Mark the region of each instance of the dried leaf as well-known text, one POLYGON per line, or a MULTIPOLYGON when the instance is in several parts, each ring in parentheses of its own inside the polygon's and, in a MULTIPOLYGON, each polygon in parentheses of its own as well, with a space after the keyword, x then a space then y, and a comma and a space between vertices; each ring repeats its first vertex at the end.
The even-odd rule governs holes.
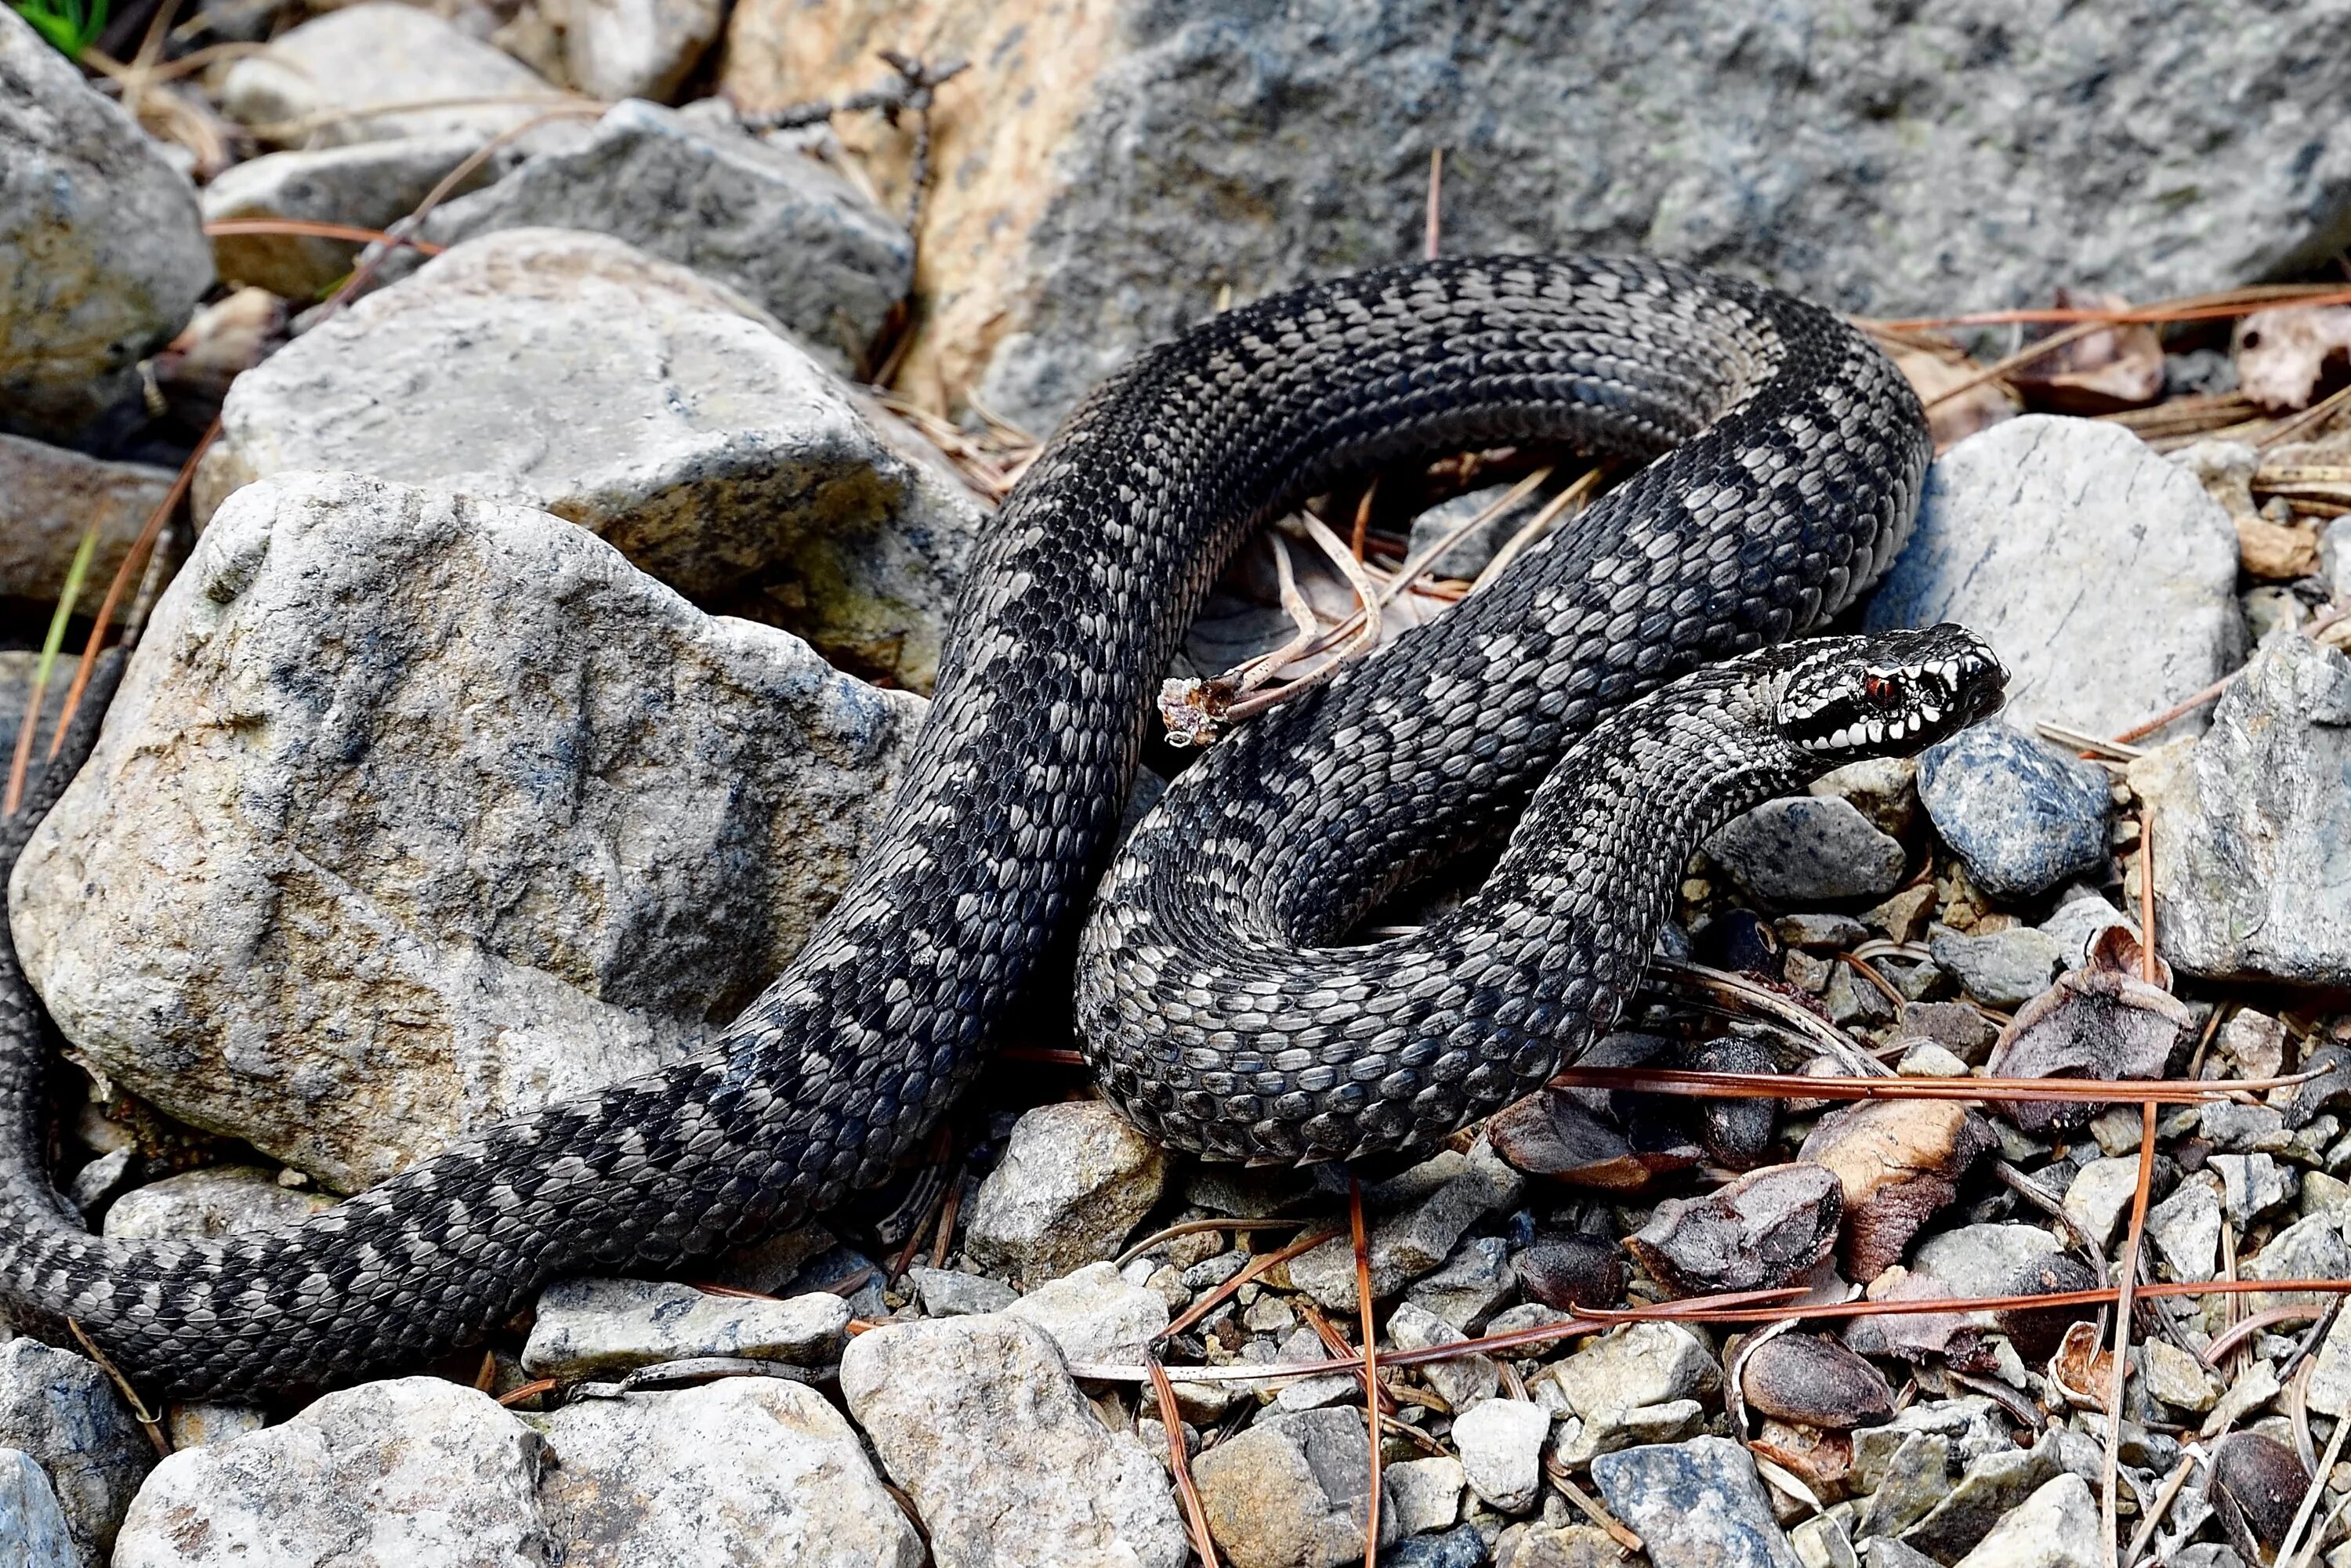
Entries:
POLYGON ((1815 1165, 1790 1164, 1760 1169, 1702 1198, 1661 1202, 1647 1225, 1625 1244, 1656 1278, 1682 1295, 1703 1295, 1776 1287, 1792 1281, 1826 1258, 1836 1240, 1844 1206, 1843 1190, 1835 1175, 1815 1165))
POLYGON ((2104 1411, 2112 1382, 2115 1363, 2095 1322, 2077 1322, 2069 1327, 2048 1367, 2052 1383, 2070 1404, 2080 1409, 2104 1411))
MULTIPOLYGON (((2125 928, 2114 926, 2101 936, 2084 967, 2062 976, 2051 988, 2019 1009, 1995 1046, 1987 1069, 1994 1076, 2117 1080, 2161 1078, 2171 1053, 2194 1020, 2187 1007, 2168 993, 2169 971, 2158 960, 2157 986, 2137 977, 2137 943, 2125 928)), ((2001 1112, 2029 1134, 2085 1124, 2096 1107, 2087 1102, 2001 1102, 2001 1112)))
POLYGON ((1853 1438, 1848 1431, 1785 1423, 1775 1419, 1766 1419, 1759 1436, 1748 1445, 1759 1456, 1778 1464, 1798 1477, 1822 1501, 1833 1501, 1845 1496, 1854 1459, 1853 1438))
POLYGON ((2002 382, 1987 382, 1946 398, 1945 394, 1979 375, 1982 369, 1953 345, 1895 349, 1891 358, 1928 407, 1930 433, 1938 451, 1977 432, 2012 418, 2022 411, 2016 394, 2002 382))
POLYGON ((1864 1101, 1824 1115, 1803 1144, 1799 1159, 1831 1170, 1841 1182, 1845 1214, 1844 1256, 1850 1276, 1870 1281, 1900 1259, 1910 1239, 1931 1216, 1955 1197, 1959 1181, 1974 1160, 1995 1142, 1989 1126, 1964 1105, 1953 1101, 1864 1101))
POLYGON ((1893 1393, 1883 1375, 1868 1361, 1833 1339, 1791 1333, 1765 1341, 1748 1355, 1741 1369, 1740 1390, 1749 1406, 1763 1414, 1812 1427, 1847 1428, 1881 1424, 1893 1418, 1893 1393))
MULTIPOLYGON (((1850 1321, 1843 1333, 1847 1346, 1864 1356, 1890 1356, 1920 1364, 1938 1355, 1971 1365, 1980 1348, 1981 1333, 1992 1326, 1988 1314, 1969 1312, 1919 1313, 1857 1317, 1850 1321)), ((1868 1300, 1887 1302, 1951 1299, 1955 1293, 1946 1282, 1932 1275, 1892 1266, 1872 1281, 1865 1294, 1868 1300)))
POLYGON ((2266 409, 2275 412, 2303 409, 2313 402, 2328 361, 2351 355, 2351 307, 2290 306, 2258 311, 2243 319, 2236 329, 2233 350, 2241 392, 2266 409))
POLYGON ((1696 1145, 1656 1124, 1640 1123, 1631 1135, 1607 1124, 1565 1092, 1546 1087, 1496 1113, 1487 1126, 1492 1146, 1511 1166, 1526 1174, 1551 1176, 1576 1186, 1619 1193, 1639 1192, 1662 1174, 1694 1167, 1703 1156, 1696 1145))
MULTIPOLYGON (((2010 377, 2029 405, 2038 410, 2074 414, 2099 414, 2149 403, 2160 394, 2164 382, 2163 350, 2154 327, 2134 322, 2105 326, 2014 369, 2010 377)), ((2128 309, 2129 302, 2118 295, 2075 297, 2061 287, 2054 296, 2058 308, 2128 309)))

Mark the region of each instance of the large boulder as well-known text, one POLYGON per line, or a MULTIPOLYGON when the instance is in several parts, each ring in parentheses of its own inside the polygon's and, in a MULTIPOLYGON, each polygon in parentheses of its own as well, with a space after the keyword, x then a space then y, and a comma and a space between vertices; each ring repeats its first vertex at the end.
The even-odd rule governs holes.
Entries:
POLYGON ((77 68, 11 8, 0 7, 0 427, 48 435, 75 432, 136 391, 136 363, 175 334, 214 279, 212 259, 192 184, 119 107, 92 89, 77 68))
MULTIPOLYGON (((2231 285, 2334 253, 2351 195, 2351 137, 2335 108, 2351 17, 2311 3, 2231 16, 2145 0, 2051 15, 2025 0, 1965 5, 1653 5, 1633 0, 1511 0, 1508 3, 1208 0, 1176 6, 1145 1, 742 0, 732 15, 720 85, 748 110, 835 97, 875 84, 877 49, 912 47, 973 65, 938 92, 934 189, 921 237, 928 314, 903 384, 945 402, 977 389, 992 409, 1041 427, 1134 348, 1209 316, 1226 287, 1244 300, 1310 277, 1417 256, 1431 150, 1445 149, 1445 250, 1640 250, 1737 269, 1850 310, 1894 316, 2045 301, 2057 284, 2152 297, 2231 285)), ((841 135, 903 172, 910 129, 842 121, 841 135)))
POLYGON ((703 1044, 786 963, 841 889, 899 771, 924 705, 839 674, 791 634, 698 612, 584 531, 538 511, 463 500, 350 476, 290 475, 247 487, 219 513, 156 610, 91 760, 37 831, 11 885, 14 937, 68 1038, 122 1084, 193 1124, 233 1134, 344 1191, 422 1160, 460 1133, 670 1062, 703 1044))
POLYGON ((604 235, 524 227, 493 232, 458 246, 298 340, 237 380, 224 407, 222 435, 198 471, 193 506, 200 520, 242 483, 294 468, 344 470, 550 510, 601 536, 643 569, 701 602, 798 631, 842 667, 926 690, 935 672, 944 621, 982 517, 977 502, 909 435, 892 444, 889 423, 734 289, 604 235))

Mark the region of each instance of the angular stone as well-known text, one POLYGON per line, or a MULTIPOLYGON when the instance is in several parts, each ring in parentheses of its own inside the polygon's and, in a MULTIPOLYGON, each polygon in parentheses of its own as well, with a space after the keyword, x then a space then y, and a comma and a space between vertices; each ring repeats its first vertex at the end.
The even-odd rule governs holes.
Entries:
POLYGON ((1939 1563, 1951 1563, 1980 1543, 2003 1517, 2059 1473, 2055 1444, 2045 1441, 2030 1449, 2015 1449, 1986 1455, 1969 1465, 1960 1478, 1922 1519, 1901 1532, 1899 1540, 1939 1563))
MULTIPOLYGON (((2137 1348, 2147 1394, 2178 1410, 2192 1414, 2200 1414, 2212 1408, 2220 1395, 2208 1372, 2197 1359, 2162 1339, 2150 1339, 2137 1348)), ((2312 1408, 2318 1408, 2319 1380, 2314 1371, 2310 1390, 2312 1408)))
POLYGON ((1387 1496, 1395 1512, 1398 1532, 1409 1536, 1449 1527, 1458 1520, 1466 1477, 1461 1461, 1446 1456, 1393 1464, 1383 1469, 1387 1496))
POLYGON ((81 1568, 82 1562, 56 1495, 45 1473, 31 1457, 17 1449, 0 1448, 0 1558, 15 1568, 81 1568))
MULTIPOLYGON (((203 218, 208 224, 239 220, 293 220, 383 229, 411 213, 439 183, 486 141, 486 133, 461 131, 420 136, 404 136, 343 146, 271 152, 231 166, 204 188, 203 218)), ((359 242, 298 235, 220 235, 211 241, 219 275, 233 283, 256 286, 296 301, 314 298, 352 269, 361 247, 359 242)), ((495 155, 457 188, 460 194, 496 178, 503 162, 495 155)))
MULTIPOLYGON (((885 1325, 856 1337, 843 1356, 840 1384, 852 1415, 866 1433, 893 1480, 910 1494, 926 1527, 936 1568, 1056 1568, 1073 1563, 1133 1563, 1137 1568, 1180 1568, 1189 1549, 1164 1471, 1136 1437, 1106 1429, 1070 1376, 1050 1336, 1035 1325, 1001 1314, 885 1325)), ((1206 1494, 1206 1461, 1235 1446, 1228 1443, 1204 1456, 1195 1473, 1206 1494)))
POLYGON ((637 1280, 579 1279, 556 1282, 540 1293, 534 1322, 520 1360, 527 1374, 567 1381, 594 1374, 614 1374, 653 1363, 703 1356, 735 1357, 820 1367, 836 1359, 844 1345, 851 1310, 846 1300, 825 1291, 776 1301, 712 1295, 684 1284, 637 1280))
POLYGON ((2064 1474, 2045 1482, 1996 1526, 1959 1564, 1957 1568, 2102 1568, 2102 1549, 2097 1505, 2086 1483, 2078 1476, 2064 1474))
MULTIPOLYGON (((400 137, 463 134, 484 140, 520 125, 564 100, 557 89, 520 62, 424 8, 370 0, 318 16, 277 35, 259 52, 235 61, 223 81, 219 101, 226 114, 282 145, 320 147, 400 137), (477 99, 491 102, 451 104, 444 100, 477 99), (436 107, 395 109, 396 105, 427 103, 436 107)), ((543 146, 577 139, 577 127, 559 122, 524 133, 523 146, 543 146)))
MULTIPOLYGON (((2346 1248, 2340 1225, 2334 1216, 2323 1214, 2299 1219, 2275 1232, 2253 1257, 2240 1259, 2239 1277, 2245 1280, 2273 1281, 2298 1279, 2326 1281, 2351 1277, 2351 1248, 2346 1248)), ((2308 1292, 2256 1292, 2246 1297, 2247 1312, 2259 1312, 2281 1305, 2312 1302, 2324 1305, 2326 1298, 2308 1292)))
POLYGON ((1643 1538, 1653 1568, 1801 1568, 1798 1560, 1774 1517, 1769 1496, 1745 1448, 1719 1437, 1699 1437, 1682 1444, 1636 1448, 1594 1459, 1592 1473, 1612 1511, 1643 1538))
POLYGON ((2112 806, 2105 771, 2004 725, 1980 724, 1924 752, 1917 760, 1918 796, 1938 835, 1958 853, 1976 884, 1998 900, 2031 899, 2069 878, 2102 869, 2107 854, 2106 822, 2112 806))
POLYGON ((718 0, 541 0, 539 14, 561 34, 564 73, 570 82, 592 97, 611 100, 628 99, 671 99, 719 32, 726 8, 718 0))
POLYGON ((431 1563, 437 1568, 534 1568, 549 1558, 554 1544, 535 1494, 543 1449, 540 1434, 480 1392, 436 1378, 419 1376, 362 1385, 326 1396, 282 1424, 227 1443, 180 1451, 157 1467, 124 1519, 113 1568, 318 1568, 320 1542, 333 1542, 340 1562, 358 1563, 431 1563))
POLYGON ((566 1568, 726 1568, 754 1563, 789 1563, 803 1568, 921 1568, 925 1556, 916 1530, 882 1485, 854 1428, 816 1390, 778 1378, 729 1378, 689 1391, 571 1403, 543 1422, 549 1465, 538 1494, 548 1531, 566 1568))
POLYGON ((1713 1356, 1689 1330, 1675 1323, 1637 1323, 1588 1342, 1586 1347, 1552 1364, 1541 1375, 1538 1386, 1553 1386, 1567 1409, 1585 1420, 1620 1419, 1630 1410, 1679 1400, 1719 1386, 1720 1370, 1713 1356))
MULTIPOLYGON (((1374 1227, 1367 1241, 1374 1300, 1387 1300, 1443 1263, 1470 1223, 1511 1200, 1515 1175, 1490 1155, 1483 1164, 1468 1165, 1374 1227)), ((1344 1237, 1337 1237, 1305 1252, 1287 1265, 1293 1283, 1328 1311, 1356 1312, 1356 1285, 1353 1249, 1344 1237)))
MULTIPOLYGON (((1328 1410, 1290 1415, 1261 1422, 1201 1455, 1193 1469, 1212 1537, 1236 1568, 1332 1568, 1364 1554, 1369 1484, 1369 1448, 1361 1415, 1353 1411, 1328 1410)), ((1395 1511, 1383 1488, 1381 1542, 1394 1539, 1395 1511)))
POLYGON ((2223 1203, 2229 1217, 2241 1228, 2293 1196, 2287 1172, 2269 1155, 2219 1155, 2211 1157, 2209 1167, 2220 1176, 2223 1185, 2223 1203))
POLYGON ((25 1451, 46 1473, 77 1552, 89 1562, 104 1562, 136 1492, 155 1461, 154 1452, 103 1371, 90 1361, 27 1338, 15 1338, 0 1347, 0 1447, 25 1451))
MULTIPOLYGON (((137 390, 137 361, 173 336, 214 279, 193 187, 131 120, 12 8, 0 15, 0 426, 37 435, 73 434, 137 390)), ((14 490, 0 480, 0 497, 14 490)))
POLYGON ((294 1225, 333 1204, 327 1195, 285 1187, 270 1171, 254 1166, 226 1166, 189 1172, 126 1192, 109 1207, 101 1231, 110 1238, 154 1239, 172 1237, 216 1237, 294 1225))
POLYGON ((173 483, 171 471, 144 465, 104 462, 78 452, 0 434, 0 595, 48 601, 60 598, 70 566, 85 534, 95 525, 99 539, 85 572, 85 596, 112 578, 150 516, 173 483))
POLYGON ((200 467, 193 507, 201 519, 239 486, 289 468, 336 469, 542 508, 578 523, 680 591, 735 613, 791 627, 842 668, 926 690, 935 674, 943 622, 981 518, 976 500, 910 436, 893 445, 887 416, 868 408, 754 305, 728 287, 605 236, 548 229, 505 229, 465 244, 302 337, 235 382, 223 410, 223 434, 200 467))
POLYGON ((1145 1347, 1169 1326, 1170 1312, 1167 1301, 1154 1290, 1127 1282, 1111 1262, 1092 1263, 1033 1289, 1006 1310, 1008 1314, 1039 1324, 1054 1337, 1065 1359, 1073 1364, 1135 1364, 1142 1361, 1145 1347))
MULTIPOLYGON (((939 287, 904 379, 926 401, 958 403, 976 382, 989 408, 1042 429, 1111 363, 1209 314, 1227 283, 1242 298, 1404 255, 1418 233, 1431 148, 1446 147, 1446 253, 1637 249, 1719 266, 1857 311, 1892 316, 1952 309, 1952 301, 2042 301, 2060 283, 2152 299, 2273 275, 2335 243, 2351 149, 2334 119, 2333 34, 2294 13, 2260 13, 2226 30, 2146 0, 2070 18, 2062 47, 1937 6, 1756 14, 1528 1, 1501 14, 1422 0, 1394 7, 1110 4, 1061 11, 1022 0, 966 5, 756 0, 735 7, 719 81, 735 101, 755 110, 871 88, 876 50, 920 37, 925 57, 986 62, 939 91, 933 192, 921 247, 939 287)), ((842 116, 840 133, 889 171, 904 168, 908 131, 842 116)))
POLYGON ((1783 906, 1879 899, 1899 885, 1906 862, 1900 843, 1873 826, 1851 802, 1833 797, 1802 796, 1768 801, 1726 825, 1707 845, 1707 852, 1746 892, 1768 904, 1783 906))
POLYGON ((2137 932, 2136 921, 2117 910, 2102 896, 2087 895, 2067 899, 2039 928, 2057 945, 2063 967, 2069 972, 2085 965, 2091 945, 2105 930, 2119 927, 2128 931, 2136 942, 2137 932))
POLYGON ((1532 1507, 1542 1483, 1541 1452, 1551 1424, 1551 1415, 1535 1403, 1497 1398, 1483 1401, 1455 1416, 1452 1432, 1468 1485, 1479 1497, 1504 1513, 1522 1512, 1532 1507))
POLYGON ((1856 1533, 1863 1538, 1896 1535, 1928 1514, 1949 1491, 1952 1456, 1950 1438, 1937 1433, 1909 1432, 1877 1469, 1868 1505, 1856 1522, 1856 1533))
POLYGON ((998 1166, 983 1181, 969 1214, 965 1247, 977 1265, 1028 1281, 1043 1282, 1115 1254, 1135 1225, 1156 1205, 1165 1188, 1167 1164, 1164 1153, 1102 1101, 1081 1101, 1036 1107, 1019 1117, 998 1166))
MULTIPOLYGON (((1458 1413, 1493 1396, 1499 1384, 1499 1368, 1492 1358, 1480 1354, 1469 1354, 1424 1364, 1417 1369, 1424 1381, 1458 1413)), ((1385 1330, 1398 1350, 1416 1350, 1462 1343, 1468 1336, 1434 1313, 1408 1301, 1390 1314, 1385 1330)))
POLYGON ((582 531, 540 512, 451 500, 348 476, 303 475, 253 486, 221 511, 159 604, 95 753, 17 863, 10 903, 18 951, 68 1036, 127 1087, 185 1120, 231 1134, 344 1191, 404 1168, 466 1130, 676 1061, 781 968, 845 880, 923 711, 919 698, 875 691, 829 669, 796 637, 696 612, 582 531))
POLYGON ((1989 639, 2011 671, 2006 716, 2020 727, 2045 719, 2110 736, 2191 695, 2236 665, 2245 644, 2236 597, 2237 538, 2227 516, 2193 478, 2117 425, 2032 415, 1992 427, 1953 446, 1930 469, 1916 531, 1867 610, 1870 629, 1957 621, 1989 639))
POLYGON ((442 205, 420 227, 419 237, 445 246, 498 230, 539 226, 601 233, 734 288, 770 314, 833 370, 854 372, 912 282, 914 250, 904 228, 845 180, 812 158, 769 146, 748 134, 642 101, 628 101, 611 109, 580 148, 540 153, 488 188, 442 205))
POLYGON ((1952 974, 1970 996, 1988 1006, 2007 1009, 2019 1007, 2044 991, 2060 964, 2061 951, 2055 940, 2032 926, 2017 926, 1983 935, 1964 934, 1938 927, 1929 941, 1936 963, 1952 974))
POLYGON ((2222 1217, 2221 1184, 2209 1176, 2196 1176, 2185 1180, 2168 1197, 2149 1208, 2147 1226, 2149 1239, 2173 1279, 2183 1281, 2199 1281, 2216 1278, 2222 1217))
POLYGON ((957 1271, 917 1267, 909 1270, 907 1278, 915 1289, 924 1313, 932 1317, 974 1315, 1002 1311, 1019 1300, 1019 1292, 1009 1286, 987 1277, 957 1271))
POLYGON ((2110 1244, 2135 1200, 2141 1157, 2136 1155, 2126 1157, 2095 1159, 2079 1169, 2067 1187, 2063 1203, 2065 1212, 2101 1249, 2110 1244))
POLYGON ((2163 747, 2132 764, 2129 781, 2153 810, 2158 938, 2163 956, 2183 972, 2202 977, 2326 986, 2351 984, 2351 883, 2339 870, 2351 847, 2351 794, 2342 785, 2351 768, 2351 659, 2304 637, 2271 638, 2214 706, 2211 727, 2202 738, 2163 747))
POLYGON ((1412 1284, 1406 1291, 1406 1302, 1425 1309, 1464 1333, 1480 1333, 1495 1313, 1514 1299, 1521 1283, 1506 1240, 1498 1237, 1474 1238, 1458 1247, 1439 1269, 1412 1284))

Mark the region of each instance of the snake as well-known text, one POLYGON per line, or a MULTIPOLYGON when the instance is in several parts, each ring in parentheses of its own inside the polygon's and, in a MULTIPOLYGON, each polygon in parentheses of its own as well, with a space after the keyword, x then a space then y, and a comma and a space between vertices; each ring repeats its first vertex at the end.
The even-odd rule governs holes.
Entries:
MULTIPOLYGON (((136 1387, 183 1399, 320 1389, 480 1342, 562 1276, 663 1273, 814 1216, 890 1177, 973 1082, 1011 1004, 1079 959, 1076 1030, 1108 1097, 1152 1137, 1217 1158, 1313 1164, 1416 1148, 1531 1091, 1622 1009, 1689 850, 1726 816, 1854 758, 1917 750, 1988 709, 1998 662, 1958 628, 1791 642, 1845 609, 1886 569, 1910 529, 1931 447, 1920 403, 1883 352, 1834 314, 1759 285, 1645 258, 1512 256, 1430 261, 1324 280, 1223 310, 1106 377, 1044 445, 973 548, 920 734, 863 855, 801 951, 708 1049, 673 1066, 491 1125, 298 1224, 209 1239, 122 1239, 90 1234, 44 1167, 43 1082, 55 1045, 10 942, 0 941, 0 1291, 23 1321, 76 1328, 136 1387), (1204 750, 1112 858, 1160 685, 1220 568, 1256 531, 1355 476, 1463 451, 1551 445, 1624 464, 1629 476, 1455 607, 1204 750), (1475 895, 1413 936, 1353 942, 1352 925, 1395 890, 1494 842, 1508 847, 1475 895)), ((88 719, 0 834, 4 871, 91 738, 88 719)))

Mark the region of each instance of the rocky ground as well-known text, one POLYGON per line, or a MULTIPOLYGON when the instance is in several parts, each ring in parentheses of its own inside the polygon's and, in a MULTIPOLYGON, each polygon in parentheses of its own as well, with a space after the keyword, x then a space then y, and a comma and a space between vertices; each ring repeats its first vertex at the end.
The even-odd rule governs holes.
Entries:
MULTIPOLYGON (((94 27, 79 70, 33 24, 0 10, 0 757, 32 758, 57 723, 93 604, 139 644, 96 757, 34 840, 12 883, 13 936, 64 1037, 55 1156, 70 1199, 107 1235, 158 1238, 294 1223, 481 1126, 692 1052, 788 961, 846 876, 904 763, 970 545, 1047 428, 1102 369, 1236 297, 1419 250, 1426 195, 1447 250, 1608 245, 1721 263, 1861 313, 1928 399, 1940 446, 1915 538, 1858 621, 1977 628, 2014 672, 2007 715, 1912 762, 1863 765, 1733 822, 1690 863, 1649 990, 1574 1076, 1406 1166, 1242 1172, 1165 1156, 1089 1093, 1050 997, 915 1168, 840 1214, 673 1280, 562 1281, 483 1348, 308 1402, 134 1406, 82 1345, 0 1342, 0 1562, 41 1565, 880 1564, 1315 1568, 1376 1556, 1393 1568, 2351 1567, 2351 1329, 2329 1291, 2259 1287, 2351 1273, 2351 293, 2209 293, 2126 323, 2083 309, 2336 267, 2350 142, 2329 112, 2351 37, 2316 5, 2215 24, 2187 7, 1765 23, 1699 7, 1246 5, 462 0, 434 6, 209 0, 94 27), (1661 1072, 1879 1079, 1904 1097, 1676 1097, 1661 1072), (1798 1291, 1803 1316, 1690 1316, 1687 1298, 1798 1291), (2112 1305, 2023 1300, 2142 1280, 2116 1354, 2112 1305), (2055 319, 1950 319, 1950 308, 2057 298, 2055 319), (2108 1080, 2085 1102, 1980 1081, 2108 1080)), ((1556 452, 1494 451, 1392 474, 1313 504, 1416 624, 1621 476, 1556 452)), ((1285 525, 1228 571, 1174 673, 1214 674, 1289 644, 1283 570, 1324 629, 1354 608, 1348 574, 1285 525)))

